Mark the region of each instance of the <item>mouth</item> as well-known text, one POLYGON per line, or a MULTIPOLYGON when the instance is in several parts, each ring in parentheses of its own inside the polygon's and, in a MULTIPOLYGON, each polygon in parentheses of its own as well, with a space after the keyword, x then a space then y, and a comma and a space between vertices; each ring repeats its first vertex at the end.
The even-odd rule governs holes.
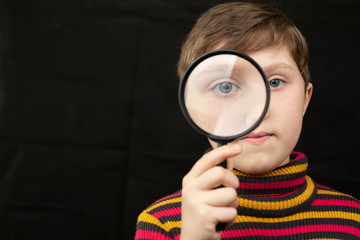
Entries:
POLYGON ((260 144, 265 142, 275 134, 273 134, 265 132, 252 132, 241 139, 242 141, 251 143, 256 144, 260 144))

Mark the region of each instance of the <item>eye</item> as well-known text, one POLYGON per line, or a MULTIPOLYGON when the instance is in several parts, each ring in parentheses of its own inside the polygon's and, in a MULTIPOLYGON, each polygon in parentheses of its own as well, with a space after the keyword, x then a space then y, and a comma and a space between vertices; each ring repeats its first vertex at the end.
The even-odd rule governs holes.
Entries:
POLYGON ((284 81, 279 79, 273 79, 269 81, 270 87, 273 88, 277 88, 281 86, 282 84, 283 86, 284 81))
POLYGON ((235 91, 240 88, 229 82, 223 82, 218 84, 212 89, 217 93, 223 95, 228 94, 235 91))

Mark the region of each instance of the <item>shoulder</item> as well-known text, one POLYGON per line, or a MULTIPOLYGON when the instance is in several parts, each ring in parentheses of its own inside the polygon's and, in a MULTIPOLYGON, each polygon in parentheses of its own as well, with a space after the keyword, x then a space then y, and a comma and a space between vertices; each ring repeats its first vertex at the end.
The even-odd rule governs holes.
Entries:
POLYGON ((149 206, 145 211, 154 213, 155 212, 159 212, 164 206, 169 207, 170 205, 174 205, 174 207, 177 203, 181 203, 182 193, 181 191, 178 191, 174 193, 166 196, 156 201, 149 206))
POLYGON ((181 191, 172 194, 158 200, 152 204, 148 207, 139 215, 137 224, 136 239, 142 239, 141 235, 145 234, 147 237, 152 236, 162 236, 161 240, 162 239, 172 239, 180 234, 181 224, 181 191))
POLYGON ((331 209, 335 211, 340 211, 352 213, 357 214, 357 219, 360 223, 360 201, 357 199, 349 195, 330 188, 322 185, 317 184, 317 194, 316 198, 313 203, 313 205, 326 206, 331 209))
POLYGON ((317 188, 317 192, 320 197, 326 199, 339 199, 351 201, 356 203, 360 203, 360 201, 350 195, 343 193, 340 192, 334 189, 318 184, 316 184, 317 188))

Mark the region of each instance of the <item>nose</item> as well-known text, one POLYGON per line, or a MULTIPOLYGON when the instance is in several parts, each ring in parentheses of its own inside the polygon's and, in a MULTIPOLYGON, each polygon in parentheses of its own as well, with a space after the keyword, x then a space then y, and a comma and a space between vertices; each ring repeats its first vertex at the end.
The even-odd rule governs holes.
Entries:
POLYGON ((269 118, 269 117, 271 110, 271 99, 269 102, 269 105, 265 115, 263 119, 263 121, 269 118))

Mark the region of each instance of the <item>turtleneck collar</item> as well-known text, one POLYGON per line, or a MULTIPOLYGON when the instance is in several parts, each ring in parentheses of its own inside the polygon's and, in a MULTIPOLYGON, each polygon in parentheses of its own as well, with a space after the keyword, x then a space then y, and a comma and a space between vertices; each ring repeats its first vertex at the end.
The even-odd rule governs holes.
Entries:
POLYGON ((272 171, 265 174, 257 175, 248 174, 235 170, 233 171, 240 181, 239 188, 237 189, 239 205, 238 210, 240 215, 246 215, 262 217, 276 217, 289 215, 297 212, 311 203, 316 192, 316 186, 312 179, 306 175, 308 160, 304 154, 297 152, 293 152, 290 157, 291 161, 287 164, 279 167, 272 171))

